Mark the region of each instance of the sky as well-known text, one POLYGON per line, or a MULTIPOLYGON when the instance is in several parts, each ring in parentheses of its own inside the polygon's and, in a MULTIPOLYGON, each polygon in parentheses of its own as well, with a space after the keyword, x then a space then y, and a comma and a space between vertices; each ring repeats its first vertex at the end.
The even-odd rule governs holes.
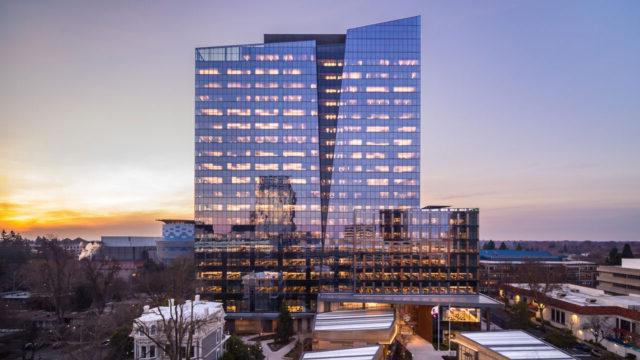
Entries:
POLYGON ((421 204, 441 204, 480 208, 481 239, 580 240, 640 241, 640 26, 640 1, 361 1, 353 0, 293 1, 164 1, 160 0, 60 1, 0 0, 0 228, 16 230, 30 237, 46 234, 97 239, 102 235, 159 235, 159 218, 193 218, 194 47, 261 42, 263 33, 344 33, 348 28, 417 15, 422 15, 422 111, 421 204))

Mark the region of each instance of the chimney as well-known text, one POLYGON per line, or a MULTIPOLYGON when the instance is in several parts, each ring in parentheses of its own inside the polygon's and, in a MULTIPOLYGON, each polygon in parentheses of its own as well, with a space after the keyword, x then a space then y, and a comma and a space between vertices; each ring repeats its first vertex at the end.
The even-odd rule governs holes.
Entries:
POLYGON ((150 308, 150 306, 148 305, 144 305, 143 310, 143 314, 145 314, 149 312, 150 308))
POLYGON ((201 295, 197 294, 195 296, 195 302, 200 302, 200 296, 201 295))
POLYGON ((174 301, 176 301, 172 298, 168 300, 168 305, 169 307, 173 307, 174 305, 174 301))

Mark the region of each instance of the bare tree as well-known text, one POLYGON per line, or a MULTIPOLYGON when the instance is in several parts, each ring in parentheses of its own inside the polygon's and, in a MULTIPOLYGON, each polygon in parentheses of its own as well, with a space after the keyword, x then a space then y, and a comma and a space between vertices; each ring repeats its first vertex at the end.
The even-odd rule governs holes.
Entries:
POLYGON ((32 288, 47 294, 51 297, 52 304, 58 320, 61 324, 65 313, 68 309, 73 286, 77 278, 78 271, 78 260, 58 245, 57 239, 49 241, 43 241, 41 245, 41 257, 30 261, 28 272, 32 288))
POLYGON ((88 258, 84 258, 81 262, 82 273, 91 290, 93 306, 97 309, 99 314, 103 313, 107 301, 110 295, 121 268, 117 262, 108 260, 106 261, 93 261, 88 258))
POLYGON ((161 305, 171 298, 175 299, 179 302, 186 300, 194 293, 197 285, 195 275, 193 258, 185 258, 174 259, 171 264, 167 266, 150 263, 136 276, 135 283, 137 290, 145 294, 151 298, 154 305, 161 305))
POLYGON ((208 314, 199 314, 195 313, 195 303, 190 300, 188 300, 181 304, 176 304, 174 299, 169 299, 167 307, 159 307, 148 310, 148 308, 141 318, 134 320, 134 330, 148 339, 163 351, 165 357, 171 360, 190 359, 194 354, 193 344, 195 334, 209 325, 214 321, 208 314))
POLYGON ((615 326, 612 322, 608 321, 608 317, 598 316, 592 316, 588 322, 584 326, 583 324, 583 329, 589 332, 593 336, 594 340, 597 344, 601 344, 602 340, 613 333, 615 326))
POLYGON ((534 301, 537 307, 537 312, 544 329, 543 312, 546 305, 544 303, 547 299, 548 294, 561 288, 561 284, 566 282, 566 273, 563 267, 557 267, 548 265, 538 261, 534 261, 526 260, 519 268, 519 273, 518 278, 520 283, 525 284, 530 293, 529 294, 530 299, 534 301))

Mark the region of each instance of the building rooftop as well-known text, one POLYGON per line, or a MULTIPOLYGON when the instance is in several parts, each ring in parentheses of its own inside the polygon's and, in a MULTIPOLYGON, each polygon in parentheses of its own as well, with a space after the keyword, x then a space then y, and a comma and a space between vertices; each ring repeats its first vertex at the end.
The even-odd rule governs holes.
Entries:
POLYGON ((620 268, 633 269, 640 269, 640 259, 627 258, 623 258, 621 264, 620 268))
POLYGON ((384 330, 392 327, 395 319, 393 310, 357 310, 353 311, 339 311, 320 313, 316 315, 315 320, 314 331, 334 331, 357 330, 384 330))
POLYGON ((381 350, 381 346, 366 346, 368 347, 363 347, 348 349, 333 350, 310 352, 303 353, 302 360, 351 360, 374 360, 376 355, 381 350))
MULTIPOLYGON (((581 306, 594 307, 611 306, 624 308, 634 310, 640 310, 640 295, 611 295, 607 294, 602 290, 585 287, 572 284, 559 284, 559 289, 551 292, 548 296, 561 301, 581 306)), ((528 285, 524 284, 508 284, 513 287, 528 290, 528 285)))
POLYGON ((168 306, 163 306, 150 309, 146 308, 141 316, 137 318, 138 321, 145 322, 159 321, 163 319, 168 319, 172 317, 176 317, 176 311, 182 314, 183 318, 190 319, 192 310, 193 308, 193 317, 196 319, 204 319, 214 314, 221 312, 221 315, 224 316, 224 311, 221 302, 204 301, 196 297, 196 300, 187 300, 180 310, 180 305, 168 306))
POLYGON ((545 260, 553 260, 558 261, 563 259, 559 256, 553 255, 546 251, 539 251, 517 250, 480 250, 480 259, 483 260, 508 261, 538 260, 542 261, 545 260))
POLYGON ((504 303, 482 294, 385 294, 367 294, 345 293, 320 293, 318 296, 318 302, 322 301, 335 302, 350 302, 373 303, 398 304, 427 305, 434 305, 449 304, 460 307, 479 307, 483 308, 492 307, 503 307, 504 303))
POLYGON ((161 237, 130 236, 129 236, 102 236, 101 239, 102 245, 108 247, 156 247, 156 241, 160 241, 164 239, 161 237))
MULTIPOLYGON (((593 262, 580 260, 546 260, 544 261, 537 261, 537 263, 546 264, 552 264, 573 265, 597 265, 593 262)), ((497 265, 506 263, 513 264, 522 264, 526 262, 522 260, 515 261, 495 260, 480 260, 481 264, 493 265, 493 264, 497 265)))
POLYGON ((517 330, 511 331, 475 332, 461 332, 458 336, 468 339, 508 359, 536 359, 561 360, 565 359, 569 360, 575 358, 555 347, 523 331, 517 330))

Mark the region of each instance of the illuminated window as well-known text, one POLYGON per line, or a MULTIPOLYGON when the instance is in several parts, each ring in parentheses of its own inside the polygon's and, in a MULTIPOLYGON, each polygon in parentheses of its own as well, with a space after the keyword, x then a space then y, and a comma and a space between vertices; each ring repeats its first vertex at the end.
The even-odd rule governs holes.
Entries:
POLYGON ((236 163, 238 164, 231 163, 227 163, 227 169, 230 170, 250 170, 251 168, 251 164, 249 163, 236 163))
POLYGON ((234 116, 250 116, 251 114, 251 109, 227 109, 227 115, 234 116))
POLYGON ((282 73, 286 75, 301 75, 302 73, 303 72, 299 69, 283 69, 282 73))
POLYGON ((222 143, 222 137, 220 136, 200 136, 199 135, 198 142, 207 143, 222 143))
POLYGON ((230 82, 228 83, 227 84, 227 88, 251 88, 251 84, 249 83, 230 82))
POLYGON ((207 69, 200 69, 198 70, 198 74, 203 75, 215 75, 219 74, 219 73, 218 69, 214 68, 211 68, 207 69))
POLYGON ((279 111, 279 109, 255 109, 255 115, 260 116, 274 116, 278 115, 279 111))
POLYGON ((276 82, 272 82, 266 83, 258 82, 254 84, 256 88, 278 88, 279 84, 276 82))
POLYGON ((360 79, 362 76, 360 72, 352 72, 348 73, 344 73, 344 77, 346 78, 353 79, 360 79))
POLYGON ((199 170, 222 170, 222 166, 220 165, 213 164, 209 163, 204 163, 198 165, 199 170))
POLYGON ((348 141, 348 145, 352 145, 357 146, 362 145, 362 140, 360 139, 352 139, 348 141))
POLYGON ((255 138, 255 142, 258 143, 277 143, 278 141, 278 136, 256 136, 255 138))
POLYGON ((415 171, 415 167, 413 166, 394 166, 393 168, 393 172, 396 173, 412 172, 415 171))
POLYGON ((279 59, 279 55, 277 54, 258 54, 260 55, 256 55, 256 60, 259 61, 278 61, 279 59))
POLYGON ((410 179, 394 179, 394 184, 399 185, 416 185, 416 180, 410 179))
POLYGON ((227 69, 227 74, 230 75, 247 75, 251 74, 251 70, 247 69, 227 69))
POLYGON ((283 96, 283 101, 294 102, 298 102, 302 101, 302 96, 300 95, 287 95, 283 96))
POLYGON ((408 99, 394 99, 394 105, 412 105, 412 100, 408 99))
POLYGON ((203 156, 207 156, 218 157, 223 156, 223 153, 220 151, 204 151, 198 155, 203 156))
POLYGON ((366 158, 369 159, 385 159, 385 153, 378 152, 374 152, 372 153, 366 153, 366 158))
POLYGON ((403 127, 399 127, 398 129, 398 132, 416 132, 417 130, 418 129, 414 126, 407 126, 403 127))
POLYGON ((223 181, 222 177, 197 177, 196 180, 197 183, 208 184, 221 184, 223 181))
POLYGON ((394 139, 393 141, 394 145, 401 146, 411 145, 412 144, 412 140, 410 139, 394 139))
POLYGON ((398 65, 418 65, 418 60, 412 59, 408 60, 398 60, 398 65))
POLYGON ((305 86, 305 84, 303 83, 296 82, 294 83, 285 83, 283 84, 283 88, 304 88, 305 86))
POLYGON ((303 151, 283 151, 283 156, 286 157, 303 157, 305 156, 305 152, 303 151))
POLYGON ((274 163, 270 163, 272 164, 255 164, 255 170, 266 170, 277 171, 279 168, 278 164, 274 163))
POLYGON ((247 129, 251 129, 251 124, 247 123, 227 123, 227 129, 241 129, 245 130, 247 129))
POLYGON ((256 129, 265 130, 270 130, 277 129, 279 128, 279 124, 277 123, 256 123, 255 126, 256 129))
POLYGON ((348 86, 344 88, 344 92, 358 92, 358 87, 356 86, 348 86))
POLYGON ((303 116, 305 115, 305 111, 301 109, 284 109, 283 111, 283 115, 286 116, 303 116))
POLYGON ((255 69, 255 74, 258 75, 268 74, 269 75, 277 75, 279 74, 279 70, 277 69, 265 69, 257 68, 259 69, 255 69))
POLYGON ((390 61, 385 59, 381 59, 378 61, 378 65, 390 65, 390 61))
POLYGON ((379 172, 389 172, 389 166, 379 165, 378 166, 374 166, 374 171, 379 172))
POLYGON ((202 87, 207 88, 220 88, 222 87, 221 83, 215 82, 209 82, 211 83, 207 83, 202 87))
POLYGON ((415 92, 416 90, 416 88, 414 87, 410 87, 406 86, 404 87, 393 87, 393 91, 396 92, 415 92))
POLYGON ((389 182, 388 179, 367 179, 367 185, 372 186, 384 186, 388 185, 389 182))
POLYGON ((308 181, 304 178, 291 178, 290 181, 291 184, 306 184, 307 182, 308 181))
POLYGON ((248 184, 251 182, 251 178, 249 177, 232 177, 231 180, 232 180, 232 184, 248 184))
POLYGON ((223 112, 219 109, 201 109, 200 112, 202 115, 211 116, 219 116, 223 115, 223 112))
POLYGON ((351 158, 354 159, 361 159, 362 157, 362 153, 360 152, 354 152, 351 154, 351 158))
POLYGON ((410 159, 417 158, 417 153, 413 152, 399 152, 396 156, 400 159, 410 159))
POLYGON ((374 133, 381 132, 389 132, 389 127, 387 126, 367 126, 366 132, 370 132, 374 133))
POLYGON ((276 156, 277 155, 273 152, 269 151, 256 150, 255 152, 255 156, 258 157, 276 156))
POLYGON ((366 99, 367 105, 389 105, 390 103, 391 102, 387 99, 366 99))
POLYGON ((283 170, 303 170, 302 164, 300 163, 287 163, 283 164, 283 170))
POLYGON ((286 143, 296 143, 301 144, 306 142, 306 136, 284 136, 283 138, 283 142, 286 143))

